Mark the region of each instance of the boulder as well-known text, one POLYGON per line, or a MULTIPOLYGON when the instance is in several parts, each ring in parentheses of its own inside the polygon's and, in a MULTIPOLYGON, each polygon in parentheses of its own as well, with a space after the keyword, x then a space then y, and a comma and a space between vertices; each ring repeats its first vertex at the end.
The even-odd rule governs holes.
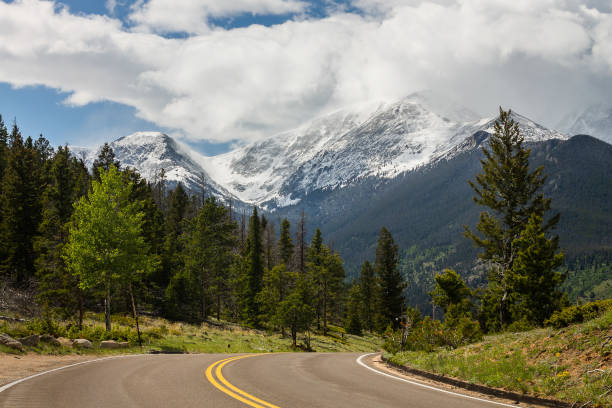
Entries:
POLYGON ((76 348, 83 348, 90 349, 93 347, 92 342, 86 339, 75 339, 72 343, 73 347, 76 348))
POLYGON ((19 338, 19 341, 25 346, 35 347, 38 346, 40 340, 40 336, 38 335, 30 335, 30 336, 19 338))
POLYGON ((40 336, 40 342, 48 343, 53 346, 58 346, 58 347, 62 345, 56 338, 48 334, 43 334, 45 335, 40 336))
POLYGON ((129 342, 119 342, 119 344, 121 347, 122 348, 129 348, 129 342))
POLYGON ((69 339, 62 337, 58 337, 57 340, 61 345, 61 346, 68 347, 72 347, 73 343, 73 341, 69 339))
POLYGON ((16 350, 23 351, 23 347, 22 343, 6 334, 2 333, 4 334, 0 334, 0 344, 4 345, 5 346, 16 350))

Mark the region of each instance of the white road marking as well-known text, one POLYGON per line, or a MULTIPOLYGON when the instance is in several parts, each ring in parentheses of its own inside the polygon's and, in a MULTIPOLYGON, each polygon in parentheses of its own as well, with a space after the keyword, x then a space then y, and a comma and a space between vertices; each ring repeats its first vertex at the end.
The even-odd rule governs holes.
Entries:
POLYGON ((432 390, 456 396, 488 403, 497 405, 501 406, 517 408, 518 404, 512 404, 512 405, 500 402, 479 398, 438 388, 420 383, 386 373, 373 368, 364 363, 362 360, 365 357, 373 355, 379 353, 368 353, 370 354, 365 354, 357 358, 356 361, 358 364, 380 375, 404 382, 421 387, 432 390))

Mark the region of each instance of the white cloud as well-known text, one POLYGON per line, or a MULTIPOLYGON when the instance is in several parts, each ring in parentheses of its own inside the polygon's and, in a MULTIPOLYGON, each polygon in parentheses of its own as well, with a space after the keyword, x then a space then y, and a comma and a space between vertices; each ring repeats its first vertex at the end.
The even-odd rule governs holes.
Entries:
POLYGON ((135 5, 129 19, 138 25, 136 29, 164 33, 173 32, 206 33, 210 30, 209 25, 209 18, 229 17, 245 13, 258 14, 276 14, 299 13, 305 10, 306 3, 296 0, 181 0, 152 0, 144 1, 140 0, 135 5))
MULTIPOLYGON (((206 18, 247 11, 255 13, 282 12, 282 7, 303 7, 302 3, 276 0, 204 2, 204 15, 190 8, 196 2, 186 2, 168 12, 173 19, 156 22, 154 18, 138 20, 152 30, 187 31, 200 33, 183 39, 168 39, 146 30, 127 30, 120 21, 106 17, 76 15, 50 1, 21 0, 10 3, 0 2, 0 80, 18 86, 43 85, 71 93, 66 102, 77 106, 106 99, 135 107, 139 116, 161 126, 175 129, 190 138, 220 141, 250 140, 290 128, 321 113, 349 104, 374 99, 394 99, 424 88, 438 89, 464 101, 469 108, 491 114, 499 104, 521 110, 535 119, 554 123, 566 111, 608 96, 612 88, 612 16, 594 0, 585 5, 573 0, 506 0, 440 0, 436 1, 362 0, 355 4, 369 11, 364 15, 336 12, 325 19, 302 19, 269 27, 257 26, 228 30, 207 27, 206 18), (189 20, 189 9, 197 18, 189 20)), ((162 1, 138 4, 134 16, 147 8, 162 1)))

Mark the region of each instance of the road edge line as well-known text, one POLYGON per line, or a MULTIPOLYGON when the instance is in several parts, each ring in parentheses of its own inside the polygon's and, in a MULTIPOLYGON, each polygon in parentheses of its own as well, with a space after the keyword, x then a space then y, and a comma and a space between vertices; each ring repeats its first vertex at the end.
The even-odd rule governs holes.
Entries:
POLYGON ((363 357, 371 356, 380 353, 370 353, 359 356, 355 361, 360 365, 371 371, 384 376, 397 380, 428 389, 452 395, 456 396, 488 403, 508 407, 517 407, 517 404, 509 404, 490 400, 459 393, 439 388, 393 375, 376 369, 369 366, 362 361, 363 357))

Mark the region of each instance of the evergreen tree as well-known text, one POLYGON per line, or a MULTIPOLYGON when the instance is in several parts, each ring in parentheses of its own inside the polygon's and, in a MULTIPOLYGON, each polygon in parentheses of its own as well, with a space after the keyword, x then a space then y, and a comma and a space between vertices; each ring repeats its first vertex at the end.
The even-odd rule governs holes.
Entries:
MULTIPOLYGON (((109 170, 100 172, 100 182, 96 181, 92 182, 92 189, 86 197, 82 197, 75 205, 73 222, 70 227, 68 242, 65 247, 64 258, 70 270, 78 276, 80 286, 84 289, 103 288, 105 296, 105 310, 106 330, 111 331, 111 293, 119 285, 124 285, 130 289, 133 282, 137 281, 139 276, 147 273, 156 264, 156 259, 151 255, 142 235, 143 214, 140 202, 130 202, 129 198, 131 193, 132 185, 127 182, 112 163, 109 170)), ((136 308, 132 300, 134 312, 136 308)))
POLYGON ((278 306, 284 301, 288 294, 292 291, 295 284, 296 275, 288 270, 284 263, 279 264, 271 269, 266 269, 264 273, 264 279, 263 288, 258 297, 260 303, 262 307, 262 313, 266 316, 269 323, 274 326, 280 327, 284 336, 284 327, 279 317, 279 313, 278 306))
POLYGON ((362 310, 361 314, 364 328, 370 331, 374 329, 376 306, 376 296, 377 290, 374 270, 369 261, 365 261, 362 267, 358 286, 360 291, 360 297, 362 305, 362 310))
POLYGON ((329 317, 331 308, 340 298, 342 287, 342 283, 345 277, 345 272, 342 264, 342 260, 337 253, 331 251, 327 246, 323 244, 321 231, 317 228, 309 249, 308 260, 308 272, 311 284, 314 285, 315 291, 317 295, 317 305, 316 309, 318 324, 320 318, 323 323, 323 334, 327 335, 329 317))
POLYGON ((300 272, 303 273, 305 272, 307 251, 306 244, 306 218, 305 213, 302 209, 300 220, 298 221, 296 233, 296 253, 297 259, 296 264, 300 272))
POLYGON ((280 236, 278 244, 279 248, 279 254, 281 262, 289 268, 292 266, 292 261, 294 253, 294 246, 293 242, 291 238, 290 225, 289 221, 285 218, 281 223, 280 236))
POLYGON ((246 255, 244 259, 245 263, 244 292, 242 300, 242 309, 245 322, 249 325, 255 327, 260 326, 260 307, 257 296, 263 287, 264 263, 263 254, 261 221, 256 207, 254 207, 252 216, 250 217, 248 235, 246 247, 246 255))
POLYGON ((193 291, 197 296, 201 322, 205 320, 209 313, 210 303, 214 301, 217 318, 220 320, 222 299, 226 296, 228 290, 229 270, 233 259, 232 250, 235 245, 236 224, 228 217, 226 208, 216 201, 215 197, 210 195, 205 201, 195 221, 193 230, 188 237, 184 253, 185 261, 185 268, 191 280, 194 284, 193 291))
MULTIPOLYGON (((2 182, 6 168, 8 165, 8 157, 9 153, 8 138, 8 131, 4 122, 0 114, 0 197, 2 197, 2 182)), ((3 213, 0 206, 0 226, 2 225, 2 221, 3 213)), ((0 265, 3 258, 1 245, 0 248, 0 265)))
MULTIPOLYGON (((505 111, 500 108, 500 115, 494 126, 494 134, 490 137, 489 148, 483 146, 482 172, 476 175, 475 182, 470 181, 470 185, 475 192, 474 200, 477 204, 490 208, 492 213, 482 211, 476 228, 481 233, 481 237, 465 227, 465 235, 484 251, 478 256, 491 266, 488 273, 489 285, 483 304, 497 307, 498 317, 495 325, 499 328, 510 322, 507 313, 507 300, 511 294, 508 279, 519 249, 515 244, 515 240, 525 228, 532 213, 542 218, 550 206, 551 201, 539 192, 546 180, 542 166, 532 171, 529 167, 530 150, 523 146, 524 138, 517 123, 513 120, 511 111, 505 111)), ((560 218, 558 214, 548 220, 542 227, 545 233, 555 226, 560 218)))
POLYGON ((93 176, 95 180, 100 181, 100 169, 107 171, 110 169, 111 165, 114 165, 118 170, 120 167, 119 161, 115 160, 115 155, 113 150, 108 143, 104 143, 96 159, 93 164, 93 176))
POLYGON ((2 260, 0 275, 15 281, 19 285, 23 285, 34 276, 35 271, 34 262, 37 257, 34 248, 34 240, 38 233, 38 228, 41 218, 41 192, 42 188, 41 173, 36 152, 33 145, 32 139, 28 137, 24 143, 18 127, 15 123, 9 136, 10 144, 10 152, 8 158, 8 164, 2 182, 2 200, 1 204, 2 220, 0 227, 0 232, 3 237, 2 260))
POLYGON ((512 272, 508 277, 508 286, 516 296, 516 300, 509 307, 514 321, 525 320, 533 324, 541 325, 556 311, 567 305, 567 297, 559 288, 567 276, 556 270, 563 264, 564 255, 558 252, 558 237, 547 238, 542 218, 536 214, 532 214, 524 230, 519 237, 515 239, 514 243, 517 253, 512 272))
MULTIPOLYGON (((295 289, 289 294, 285 300, 279 303, 278 308, 278 320, 282 326, 288 327, 291 333, 293 349, 297 347, 297 336, 298 332, 309 330, 311 324, 314 316, 314 310, 311 304, 312 295, 310 290, 309 285, 302 273, 301 273, 296 279, 295 289)), ((309 344, 306 346, 309 348, 309 344)))
POLYGON ((175 189, 171 192, 170 207, 166 217, 165 238, 162 251, 162 268, 161 273, 156 275, 156 282, 160 287, 165 288, 169 283, 171 278, 183 269, 183 261, 181 256, 183 249, 183 240, 180 240, 184 230, 185 221, 188 213, 189 198, 180 182, 175 189))
POLYGON ((85 293, 78 287, 78 278, 69 272, 62 257, 63 248, 68 239, 69 222, 73 212, 73 203, 85 193, 80 184, 83 171, 87 176, 87 171, 75 158, 71 157, 68 147, 59 147, 51 163, 48 179, 48 183, 43 194, 43 204, 42 221, 39 227, 40 236, 35 240, 35 248, 38 254, 36 262, 37 274, 39 281, 39 289, 38 298, 45 306, 59 311, 64 318, 72 317, 78 310, 77 321, 80 328, 82 324, 85 304, 85 293))
POLYGON ((395 244, 391 235, 387 229, 383 227, 380 232, 378 243, 376 250, 376 258, 374 268, 377 277, 379 289, 378 299, 379 307, 378 328, 381 332, 387 325, 391 324, 396 329, 399 325, 399 320, 404 310, 404 299, 403 294, 404 284, 403 279, 398 267, 399 256, 398 253, 398 246, 395 244))
POLYGON ((347 307, 347 316, 345 325, 345 329, 348 334, 362 335, 361 310, 361 291, 358 284, 353 284, 349 291, 349 297, 347 307))
POLYGON ((435 305, 441 307, 446 316, 446 320, 458 318, 471 315, 473 305, 471 301, 473 294, 462 279, 461 276, 451 269, 446 269, 443 274, 438 274, 434 277, 435 283, 435 288, 430 294, 435 305))

